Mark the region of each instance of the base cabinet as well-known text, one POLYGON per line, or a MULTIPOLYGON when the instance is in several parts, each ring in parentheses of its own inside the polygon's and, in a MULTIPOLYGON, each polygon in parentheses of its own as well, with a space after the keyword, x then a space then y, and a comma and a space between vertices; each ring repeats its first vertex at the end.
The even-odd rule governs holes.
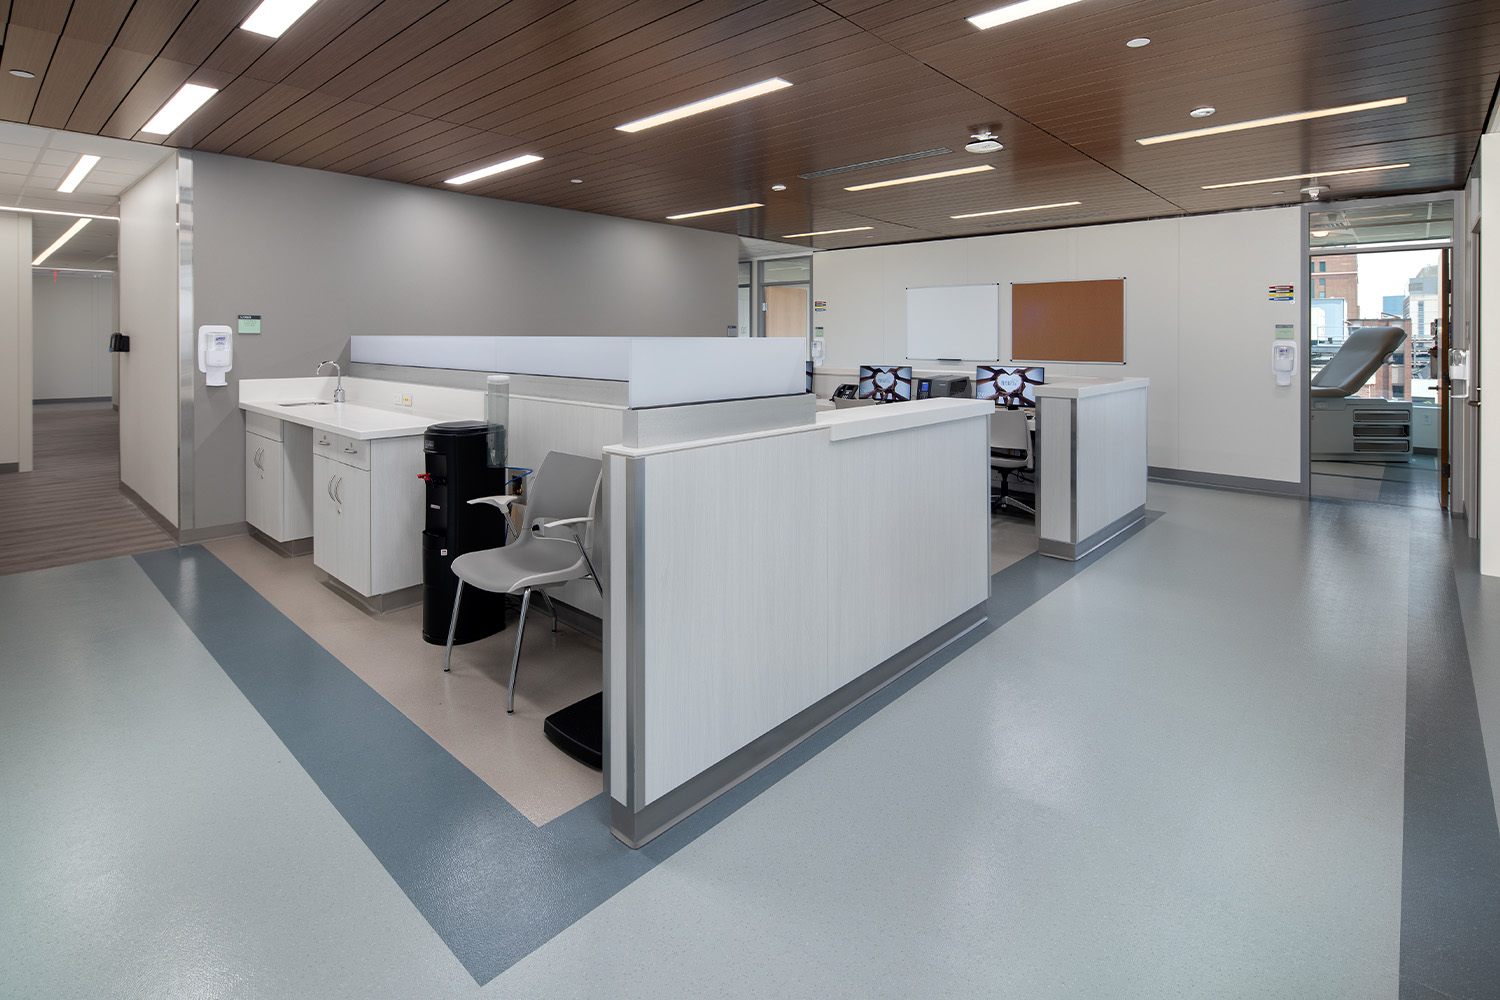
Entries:
POLYGON ((246 521, 259 531, 278 542, 288 542, 308 538, 313 532, 311 497, 312 468, 311 455, 311 429, 249 413, 258 420, 247 420, 245 453, 246 521))
POLYGON ((312 461, 313 552, 315 565, 363 596, 370 597, 420 585, 424 487, 418 478, 424 463, 420 436, 363 441, 315 431, 312 461))

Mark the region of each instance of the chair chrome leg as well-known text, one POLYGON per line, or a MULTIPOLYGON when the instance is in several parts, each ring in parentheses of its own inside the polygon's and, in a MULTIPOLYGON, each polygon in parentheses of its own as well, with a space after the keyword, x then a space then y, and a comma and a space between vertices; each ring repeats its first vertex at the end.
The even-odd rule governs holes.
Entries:
POLYGON ((446 644, 444 672, 451 672, 451 653, 459 614, 460 600, 464 582, 460 578, 455 593, 453 612, 446 644))
POLYGON ((507 714, 514 714, 514 697, 519 660, 526 621, 532 589, 527 587, 523 593, 523 598, 517 625, 517 634, 510 676, 507 707, 507 714))
POLYGON ((555 605, 549 593, 544 590, 538 591, 546 602, 552 618, 552 630, 555 634, 558 630, 558 619, 555 605))
POLYGON ((574 533, 573 537, 578 546, 588 568, 590 577, 594 583, 601 599, 603 595, 602 588, 602 583, 599 578, 586 549, 583 544, 578 534, 574 533))

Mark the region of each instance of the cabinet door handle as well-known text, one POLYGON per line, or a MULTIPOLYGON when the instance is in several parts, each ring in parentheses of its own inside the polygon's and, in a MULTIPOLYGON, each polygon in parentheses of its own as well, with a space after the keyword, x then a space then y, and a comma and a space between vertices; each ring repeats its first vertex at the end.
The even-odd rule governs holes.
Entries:
POLYGON ((318 446, 331 446, 331 441, 324 437, 324 438, 316 442, 318 446))
POLYGON ((330 500, 334 500, 333 487, 334 481, 334 477, 331 476, 325 488, 327 494, 330 498, 330 500))
POLYGON ((354 448, 346 445, 343 451, 348 454, 354 455, 358 454, 358 450, 354 448))
POLYGON ((337 476, 334 488, 334 498, 337 503, 342 503, 341 494, 342 476, 337 476))

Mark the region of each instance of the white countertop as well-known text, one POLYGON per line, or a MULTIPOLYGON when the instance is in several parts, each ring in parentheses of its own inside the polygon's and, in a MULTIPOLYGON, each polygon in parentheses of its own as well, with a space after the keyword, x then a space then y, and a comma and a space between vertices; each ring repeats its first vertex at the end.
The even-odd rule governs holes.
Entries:
POLYGON ((1077 398, 1148 388, 1150 379, 1138 377, 1110 377, 1062 376, 1048 381, 1035 387, 1036 397, 1077 398))
POLYGON ((361 440, 410 436, 423 434, 429 425, 449 419, 405 411, 386 410, 350 403, 323 403, 319 405, 284 405, 280 402, 240 400, 240 407, 245 410, 323 431, 361 440))
POLYGON ((996 409, 991 401, 949 397, 918 400, 898 403, 820 411, 815 414, 816 426, 829 428, 831 440, 836 441, 978 416, 989 416, 996 409))

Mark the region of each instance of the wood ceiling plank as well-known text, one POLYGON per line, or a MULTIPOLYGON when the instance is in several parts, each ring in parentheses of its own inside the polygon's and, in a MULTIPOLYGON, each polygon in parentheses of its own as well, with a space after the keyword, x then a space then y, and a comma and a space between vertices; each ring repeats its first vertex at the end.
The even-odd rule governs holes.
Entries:
MULTIPOLYGON (((439 154, 443 151, 473 141, 476 135, 485 135, 465 126, 455 126, 448 123, 436 122, 444 129, 401 146, 383 147, 372 156, 367 153, 358 154, 358 161, 348 165, 345 172, 352 172, 364 176, 374 176, 416 156, 439 154)), ((475 159, 471 155, 467 162, 473 164, 475 159)), ((483 162, 491 162, 492 158, 483 158, 483 162)))
POLYGON ((228 155, 249 156, 285 134, 315 118, 337 103, 337 99, 327 95, 309 93, 301 88, 279 85, 275 89, 279 94, 302 95, 273 116, 261 115, 261 121, 248 131, 244 131, 224 150, 228 155))
MULTIPOLYGON (((382 144, 394 141, 407 143, 407 134, 417 128, 431 124, 431 120, 412 115, 405 115, 390 109, 380 108, 389 118, 335 145, 327 146, 321 152, 303 159, 300 165, 320 169, 330 169, 332 164, 377 148, 382 144)), ((450 123, 442 123, 447 128, 450 123)))
POLYGON ((255 78, 280 83, 297 68, 317 54, 381 5, 382 0, 340 0, 339 3, 317 3, 299 18, 293 27, 275 41, 243 72, 255 78))
POLYGON ((296 96, 277 93, 275 86, 265 81, 241 76, 219 91, 203 109, 193 115, 168 137, 168 144, 228 154, 230 144, 242 134, 242 128, 236 126, 243 120, 264 122, 266 107, 279 107, 296 96), (211 117, 205 114, 211 105, 214 113, 211 117))
POLYGON ((194 7, 196 0, 140 0, 131 10, 113 44, 115 48, 119 48, 156 57, 194 7))
MULTIPOLYGON (((369 107, 353 117, 321 132, 294 148, 277 161, 293 165, 308 166, 311 159, 323 153, 400 117, 399 113, 391 109, 375 107, 369 107)), ((356 102, 344 102, 355 107, 362 107, 356 102)))
POLYGON ((61 35, 67 22, 70 7, 70 3, 61 3, 56 0, 13 0, 8 17, 9 25, 24 27, 48 34, 61 35))
MULTIPOLYGON (((741 12, 739 18, 716 18, 708 5, 698 4, 662 17, 659 3, 636 2, 607 13, 591 23, 586 31, 559 31, 555 19, 533 23, 503 40, 505 59, 497 61, 492 58, 493 47, 462 63, 446 78, 426 81, 388 103, 437 118, 504 90, 535 75, 586 59, 589 66, 602 65, 668 42, 680 53, 708 42, 693 43, 693 37, 712 30, 714 38, 735 35, 767 19, 776 20, 800 11, 826 21, 833 16, 820 8, 808 6, 808 0, 768 0, 741 12)), ((495 109, 493 103, 467 113, 467 118, 495 109)))
POLYGON ((43 81, 28 121, 34 125, 50 128, 61 128, 65 127, 90 79, 108 50, 106 45, 78 38, 64 36, 58 40, 53 59, 43 81))
MULTIPOLYGON (((757 5, 758 12, 781 15, 769 22, 730 24, 720 22, 604 62, 593 52, 585 59, 573 60, 541 68, 463 106, 450 109, 442 116, 483 127, 517 130, 508 123, 565 103, 571 98, 607 89, 617 95, 626 90, 634 100, 620 102, 622 121, 650 113, 645 102, 655 100, 660 111, 735 88, 737 76, 746 78, 741 83, 757 82, 745 67, 767 64, 797 45, 788 41, 817 31, 817 45, 857 36, 855 30, 819 9, 796 10, 802 0, 757 5), (723 38, 733 28, 734 36, 723 38)), ((503 83, 502 77, 491 77, 492 85, 503 83)))
MULTIPOLYGON (((463 127, 444 122, 407 115, 396 121, 404 119, 414 120, 419 123, 399 133, 389 145, 408 147, 424 147, 463 127)), ((371 162, 372 152, 377 154, 388 146, 384 144, 379 146, 353 150, 339 159, 331 159, 321 168, 337 172, 354 172, 362 163, 371 162)))
POLYGON ((192 8, 195 0, 141 0, 132 6, 107 53, 86 87, 67 123, 69 130, 100 134, 125 97, 138 82, 192 8))
POLYGON ((237 74, 243 70, 232 64, 216 67, 203 67, 204 62, 232 35, 237 34, 254 37, 253 33, 242 31, 239 26, 258 4, 258 0, 216 0, 208 3, 200 2, 185 16, 162 49, 159 57, 170 61, 187 63, 225 73, 237 74))
POLYGON ((503 0, 487 0, 481 5, 466 1, 461 5, 440 0, 387 0, 283 76, 283 83, 311 90, 319 88, 386 43, 409 32, 417 25, 434 17, 440 10, 447 9, 450 15, 457 11, 459 16, 442 37, 461 29, 464 24, 500 6, 503 0))
POLYGON ((46 70, 58 41, 59 34, 12 22, 7 29, 5 46, 0 52, 0 119, 21 122, 28 121, 43 83, 46 70), (36 74, 35 79, 23 79, 10 75, 9 70, 22 70, 36 74))
MULTIPOLYGON (((246 155, 259 159, 278 160, 300 147, 370 111, 369 106, 346 100, 321 92, 310 94, 304 103, 325 105, 323 110, 316 112, 303 123, 282 133, 246 155)), ((274 128, 278 122, 268 122, 266 126, 274 128)))
POLYGON ((99 133, 119 138, 135 138, 147 142, 163 142, 164 138, 140 133, 141 128, 191 76, 197 68, 195 64, 178 63, 159 58, 153 61, 114 112, 99 133))
MULTIPOLYGON (((514 150, 519 141, 464 127, 468 134, 466 138, 435 149, 406 149, 398 159, 393 159, 390 164, 377 169, 372 176, 409 183, 440 185, 448 178, 506 158, 506 151, 514 150)), ((545 160, 548 170, 556 169, 556 164, 545 160)))

